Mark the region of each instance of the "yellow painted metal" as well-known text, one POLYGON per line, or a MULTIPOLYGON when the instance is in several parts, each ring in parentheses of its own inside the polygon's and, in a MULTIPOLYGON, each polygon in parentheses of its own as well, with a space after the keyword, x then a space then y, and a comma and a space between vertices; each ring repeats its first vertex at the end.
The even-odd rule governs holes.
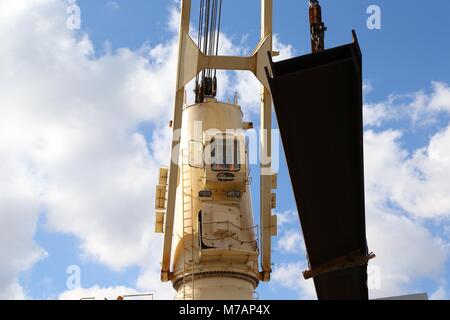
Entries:
MULTIPOLYGON (((208 263, 206 266, 199 265, 191 272, 216 272, 219 264, 221 272, 234 272, 266 281, 270 280, 271 266, 271 238, 273 233, 272 208, 272 146, 271 142, 272 112, 272 100, 264 68, 270 67, 267 53, 272 51, 272 0, 262 0, 261 41, 251 56, 245 57, 205 56, 198 48, 189 35, 189 29, 191 6, 191 0, 181 0, 181 18, 179 38, 179 50, 174 113, 172 125, 173 132, 171 161, 169 169, 168 182, 167 205, 165 218, 163 254, 161 268, 161 280, 165 282, 172 280, 175 284, 177 279, 187 272, 184 266, 186 259, 180 255, 180 241, 173 243, 174 236, 174 227, 176 223, 176 211, 182 213, 184 209, 178 209, 177 199, 183 199, 184 188, 179 186, 182 181, 183 166, 179 167, 179 162, 182 157, 179 143, 181 130, 191 130, 182 127, 185 122, 183 118, 183 108, 185 101, 185 85, 203 69, 246 70, 253 72, 262 84, 261 95, 261 151, 260 218, 261 222, 260 235, 260 250, 258 250, 253 232, 248 232, 247 236, 254 239, 254 250, 244 250, 236 248, 234 256, 237 262, 242 260, 242 251, 261 252, 261 262, 262 272, 258 273, 257 256, 247 253, 247 264, 244 266, 237 264, 226 265, 221 259, 222 255, 206 254, 208 263), (173 251, 173 270, 171 270, 172 253, 173 251)), ((208 125, 224 131, 234 127, 229 124, 236 120, 227 117, 237 114, 231 109, 239 106, 228 105, 224 115, 215 101, 209 101, 202 105, 191 106, 185 110, 186 114, 193 113, 191 120, 200 114, 205 113, 205 117, 215 119, 217 123, 208 125), (195 108, 193 112, 188 111, 189 108, 195 108), (206 114, 214 110, 214 114, 206 114)), ((243 194, 239 209, 245 213, 245 218, 241 220, 241 224, 250 231, 253 224, 250 193, 248 187, 243 194)), ((198 182, 201 187, 207 187, 207 170, 203 174, 202 179, 195 178, 196 174, 200 168, 191 168, 192 179, 192 201, 196 203, 195 186, 198 182)), ((256 284, 249 285, 249 281, 235 280, 236 284, 234 288, 240 292, 243 297, 251 297, 250 292, 255 289, 256 284)), ((195 298, 199 299, 212 288, 218 289, 217 284, 209 279, 202 279, 197 282, 203 288, 195 298)), ((191 240, 194 241, 199 232, 196 227, 198 209, 193 208, 191 214, 192 229, 191 240)), ((215 188, 216 194, 214 200, 236 205, 233 201, 227 198, 222 190, 215 188)), ((194 242, 192 246, 192 261, 202 258, 201 252, 194 242)), ((242 115, 239 107, 239 123, 235 123, 235 128, 243 128, 242 115)), ((184 290, 189 287, 193 295, 197 290, 184 280, 184 290)), ((185 231, 182 226, 178 236, 184 239, 185 231)), ((227 296, 232 290, 222 296, 216 295, 223 298, 227 296)), ((182 292, 185 299, 188 293, 182 292)), ((207 141, 202 135, 203 142, 207 141)))
POLYGON ((166 208, 167 194, 167 189, 168 169, 162 166, 159 171, 159 183, 156 188, 155 197, 155 208, 156 212, 155 217, 155 233, 164 233, 164 225, 166 208))
MULTIPOLYGON (((271 200, 272 186, 272 134, 271 130, 272 126, 272 99, 270 91, 264 86, 261 87, 261 129, 260 140, 261 150, 260 195, 260 210, 261 232, 261 253, 262 281, 270 281, 271 266, 272 228, 271 218, 272 214, 272 205, 271 200)), ((262 0, 261 11, 262 28, 261 29, 261 38, 269 37, 270 41, 269 46, 270 51, 272 51, 272 0, 262 0)))
POLYGON ((271 208, 274 209, 277 207, 277 200, 276 193, 272 193, 271 196, 271 208))
POLYGON ((208 56, 202 53, 187 32, 182 35, 183 47, 181 53, 183 63, 180 69, 180 77, 178 78, 177 87, 179 89, 183 87, 197 75, 201 70, 210 69, 244 71, 251 71, 264 86, 268 91, 270 88, 265 71, 265 67, 270 67, 268 52, 272 52, 272 38, 270 34, 260 40, 260 42, 250 56, 208 56))
POLYGON ((233 293, 235 299, 252 299, 259 275, 258 264, 257 228, 254 224, 248 176, 248 165, 245 154, 240 161, 242 169, 234 174, 237 180, 241 173, 245 179, 239 182, 241 193, 240 198, 228 198, 228 191, 236 191, 236 182, 208 182, 204 179, 212 173, 211 158, 211 149, 206 147, 202 156, 205 160, 205 166, 189 166, 189 146, 193 141, 208 146, 217 135, 231 129, 237 130, 232 136, 243 142, 243 116, 240 106, 218 102, 210 99, 205 103, 184 107, 180 147, 182 175, 177 188, 177 203, 175 213, 174 235, 173 274, 171 280, 177 290, 177 299, 229 299, 233 293), (197 195, 207 187, 212 193, 211 198, 202 198, 197 195))
POLYGON ((155 233, 164 233, 164 224, 165 212, 163 211, 158 211, 157 209, 155 216, 155 233))
POLYGON ((273 235, 271 236, 277 236, 278 234, 278 228, 277 215, 272 215, 271 220, 272 229, 270 230, 272 230, 271 234, 273 235))
POLYGON ((161 167, 159 171, 159 185, 163 186, 167 186, 168 179, 168 175, 169 169, 165 167, 161 167))
MULTIPOLYGON (((181 129, 182 121, 183 103, 185 99, 185 89, 184 86, 177 89, 175 97, 173 128, 170 168, 169 171, 169 181, 167 201, 167 208, 166 215, 162 263, 161 264, 161 280, 165 282, 169 281, 171 277, 170 265, 171 261, 172 241, 174 220, 176 201, 176 195, 179 178, 179 170, 178 161, 180 154, 179 146, 178 145, 179 139, 178 135, 181 129)), ((179 40, 179 55, 178 60, 177 83, 182 76, 183 72, 182 70, 183 66, 182 54, 183 48, 183 35, 187 33, 189 30, 191 7, 191 0, 182 0, 181 5, 181 14, 179 40)))
POLYGON ((196 264, 195 253, 198 249, 195 244, 196 227, 197 215, 194 214, 193 179, 193 174, 192 169, 189 164, 189 152, 185 149, 183 149, 181 154, 182 168, 182 181, 181 185, 182 195, 181 199, 182 215, 182 235, 181 242, 183 253, 183 279, 182 277, 183 283, 182 289, 183 295, 183 300, 195 300, 195 278, 196 264), (191 290, 188 290, 188 283, 191 290))
POLYGON ((278 176, 275 172, 273 175, 272 173, 272 188, 273 190, 278 189, 278 176))

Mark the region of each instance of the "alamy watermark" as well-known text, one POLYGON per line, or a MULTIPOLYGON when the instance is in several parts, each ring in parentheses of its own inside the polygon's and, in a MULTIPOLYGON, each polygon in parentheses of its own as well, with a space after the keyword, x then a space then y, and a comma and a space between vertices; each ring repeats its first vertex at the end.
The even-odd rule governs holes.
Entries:
POLYGON ((381 275, 382 272, 380 267, 376 265, 369 265, 367 269, 368 279, 367 283, 368 285, 369 290, 381 290, 382 286, 381 275))
POLYGON ((381 30, 382 26, 382 17, 381 10, 380 6, 376 5, 370 5, 367 9, 367 14, 369 14, 369 16, 367 20, 367 28, 370 30, 381 30))
POLYGON ((68 290, 72 290, 76 289, 81 288, 81 268, 77 265, 71 265, 66 268, 66 273, 68 276, 66 282, 66 286, 68 290))
POLYGON ((69 16, 66 21, 66 25, 69 30, 79 30, 81 27, 81 10, 79 6, 77 4, 75 0, 68 0, 67 2, 68 6, 66 10, 66 12, 69 16))
POLYGON ((251 129, 230 129, 222 130, 211 128, 204 128, 202 121, 195 121, 193 125, 192 136, 182 139, 182 133, 187 134, 181 129, 176 129, 173 136, 174 146, 172 152, 172 162, 178 165, 182 165, 181 161, 185 155, 188 155, 190 164, 199 167, 215 165, 233 166, 246 165, 261 165, 261 175, 271 175, 279 171, 280 163, 280 131, 277 129, 261 130, 251 129), (262 141, 266 142, 270 139, 271 143, 271 152, 267 153, 267 148, 262 148, 262 141))

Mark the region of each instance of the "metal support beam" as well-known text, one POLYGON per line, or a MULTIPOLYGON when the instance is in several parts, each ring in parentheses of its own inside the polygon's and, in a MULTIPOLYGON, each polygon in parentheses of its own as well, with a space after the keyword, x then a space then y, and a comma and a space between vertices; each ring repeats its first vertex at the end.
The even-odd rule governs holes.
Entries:
MULTIPOLYGON (((166 219, 163 252, 161 275, 161 279, 164 283, 170 281, 171 273, 170 274, 172 243, 176 198, 176 192, 179 179, 179 166, 178 164, 180 152, 179 145, 179 133, 181 129, 185 87, 183 85, 181 88, 177 88, 175 100, 173 126, 172 147, 171 151, 172 153, 170 161, 166 219)), ((181 7, 181 15, 179 41, 179 51, 177 77, 177 84, 182 75, 183 59, 183 35, 188 33, 189 29, 191 8, 191 0, 182 0, 181 7)))
POLYGON ((309 262, 310 272, 305 273, 305 277, 313 276, 317 294, 319 300, 367 300, 369 296, 367 284, 367 263, 370 258, 366 236, 364 178, 362 67, 362 55, 355 33, 353 33, 353 43, 333 48, 320 52, 272 63, 272 73, 269 77, 274 104, 299 215, 309 262))
POLYGON ((272 37, 268 36, 261 39, 258 45, 253 52, 251 56, 210 56, 203 54, 189 35, 183 33, 182 60, 183 62, 180 68, 180 75, 177 82, 177 90, 183 87, 199 73, 203 70, 208 69, 243 71, 251 71, 265 87, 268 91, 270 88, 265 71, 265 67, 270 67, 270 62, 267 53, 272 51, 272 37))
MULTIPOLYGON (((262 281, 270 281, 271 265, 272 216, 272 206, 271 201, 272 187, 272 136, 271 132, 272 126, 272 98, 269 89, 262 85, 261 90, 261 132, 260 136, 261 158, 260 167, 261 165, 260 178, 260 199, 261 251, 262 281)), ((273 5, 272 0, 262 0, 261 5, 261 39, 269 37, 269 44, 268 51, 272 53, 272 13, 273 5)))

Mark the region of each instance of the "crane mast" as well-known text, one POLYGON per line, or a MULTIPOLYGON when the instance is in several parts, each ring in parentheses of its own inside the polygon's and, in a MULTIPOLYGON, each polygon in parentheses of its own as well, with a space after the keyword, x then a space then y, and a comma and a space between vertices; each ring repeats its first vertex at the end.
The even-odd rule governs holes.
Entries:
POLYGON ((164 242, 161 273, 161 281, 166 282, 171 281, 177 293, 176 298, 188 300, 218 299, 225 300, 252 300, 259 283, 269 281, 271 272, 271 242, 276 233, 276 216, 272 214, 275 204, 276 176, 272 174, 271 161, 271 148, 272 101, 265 69, 270 66, 268 53, 272 54, 272 0, 261 0, 261 39, 251 56, 219 56, 219 46, 222 17, 222 0, 200 0, 197 44, 189 35, 191 0, 182 0, 179 42, 179 55, 174 112, 171 162, 169 168, 161 168, 156 197, 156 232, 164 233, 164 242), (236 98, 233 104, 217 100, 217 70, 251 71, 261 83, 261 92, 253 94, 261 96, 261 120, 260 151, 262 155, 260 166, 260 226, 254 225, 247 146, 244 131, 251 128, 243 119, 243 112, 236 98), (185 87, 187 83, 195 79, 195 104, 186 106, 185 87))

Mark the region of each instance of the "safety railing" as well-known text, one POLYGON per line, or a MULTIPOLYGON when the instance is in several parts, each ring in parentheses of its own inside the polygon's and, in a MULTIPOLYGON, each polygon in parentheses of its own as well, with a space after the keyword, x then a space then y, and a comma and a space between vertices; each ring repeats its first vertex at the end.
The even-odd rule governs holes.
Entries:
MULTIPOLYGON (((121 295, 119 296, 115 299, 113 300, 154 300, 154 294, 152 293, 148 293, 150 294, 139 294, 121 295), (137 299, 139 298, 148 298, 146 299, 137 299)), ((79 300, 84 301, 95 301, 98 299, 95 297, 85 297, 87 298, 82 298, 79 300)), ((110 300, 112 299, 104 298, 100 300, 110 300)))
MULTIPOLYGON (((173 300, 194 300, 193 297, 195 295, 191 294, 187 294, 186 297, 183 293, 183 291, 179 292, 173 296, 173 300)), ((261 298, 260 297, 259 293, 255 290, 256 291, 248 291, 247 293, 252 296, 252 300, 257 301, 261 298)), ((221 290, 225 289, 228 287, 221 286, 221 290)), ((236 287, 231 287, 231 286, 227 288, 231 288, 236 289, 236 287)), ((201 290, 201 288, 200 288, 196 290, 201 290)))
POLYGON ((244 228, 237 225, 232 222, 228 221, 220 221, 218 222, 202 222, 201 224, 202 230, 205 230, 205 226, 217 225, 221 226, 226 224, 227 233, 221 237, 217 237, 213 238, 207 237, 202 234, 202 239, 208 241, 219 241, 223 240, 228 239, 228 246, 231 250, 232 240, 241 243, 241 245, 248 244, 254 244, 258 253, 259 235, 260 230, 258 225, 250 227, 244 228), (234 233, 231 231, 239 231, 239 234, 242 234, 244 232, 249 232, 254 235, 254 239, 250 240, 239 238, 238 233, 234 233))

